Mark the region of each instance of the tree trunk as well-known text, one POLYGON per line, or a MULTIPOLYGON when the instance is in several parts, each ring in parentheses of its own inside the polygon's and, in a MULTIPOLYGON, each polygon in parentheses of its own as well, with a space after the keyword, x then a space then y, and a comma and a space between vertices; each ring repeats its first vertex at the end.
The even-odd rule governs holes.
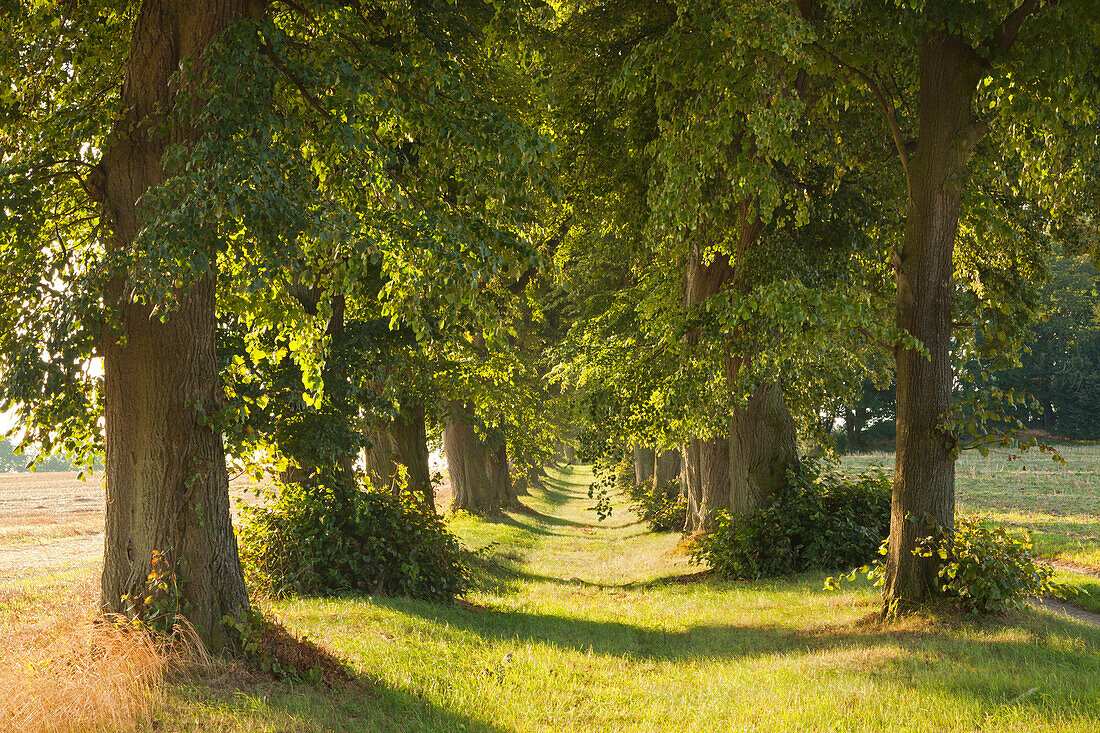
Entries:
POLYGON ((471 408, 458 401, 449 401, 446 406, 443 439, 453 495, 452 509, 461 509, 476 513, 494 513, 501 509, 500 495, 494 489, 486 470, 487 462, 485 449, 471 424, 471 408))
POLYGON ((687 514, 684 531, 698 534, 707 531, 710 516, 716 510, 730 507, 730 482, 729 439, 724 436, 705 440, 693 437, 688 443, 686 461, 686 486, 687 514))
POLYGON ((366 474, 370 481, 372 486, 378 489, 400 493, 400 487, 395 487, 398 462, 398 450, 391 426, 387 425, 383 427, 375 426, 367 428, 364 432, 369 444, 364 450, 366 474))
POLYGON ((516 499, 513 489, 505 440, 501 437, 484 450, 485 464, 485 470, 490 489, 496 496, 500 507, 510 506, 514 504, 516 499))
POLYGON ((679 480, 681 472, 681 455, 680 450, 675 448, 660 451, 656 458, 656 465, 653 478, 655 488, 660 488, 679 480))
POLYGON ((781 388, 776 383, 766 383, 757 388, 744 409, 735 409, 730 424, 730 510, 735 513, 743 513, 766 506, 775 491, 788 482, 787 472, 798 466, 796 426, 786 406, 781 388))
POLYGON ((431 484, 425 422, 425 410, 421 405, 409 404, 403 405, 397 418, 390 423, 372 426, 365 431, 370 446, 365 450, 366 472, 373 486, 392 491, 396 497, 403 491, 419 497, 434 510, 434 490, 431 484), (398 481, 400 465, 407 471, 407 480, 403 482, 398 481))
POLYGON ((515 497, 526 496, 530 495, 530 489, 534 480, 538 480, 533 469, 523 469, 509 458, 509 470, 512 477, 512 492, 515 497))
MULTIPOLYGON (((107 508, 100 606, 105 613, 127 612, 122 596, 144 598, 154 551, 164 554, 170 572, 174 572, 188 620, 206 645, 215 652, 234 640, 220 621, 226 615, 238 617, 249 605, 229 513, 228 483, 221 435, 198 420, 221 403, 221 383, 215 351, 215 275, 209 274, 178 291, 179 306, 164 323, 148 307, 135 301, 120 275, 109 284, 107 308, 117 307, 126 338, 109 337, 104 345, 104 368, 107 508)), ((213 38, 246 13, 245 0, 211 1, 145 0, 135 18, 120 105, 122 114, 109 137, 93 195, 102 202, 114 250, 131 250, 140 225, 135 204, 147 190, 171 176, 160 164, 167 145, 195 140, 196 133, 164 115, 172 109, 174 95, 169 82, 186 58, 201 79, 201 55, 213 38)))
POLYGON ((566 464, 571 464, 575 462, 576 458, 576 452, 575 448, 572 444, 567 442, 563 446, 563 455, 566 464))
POLYGON ((953 438, 940 427, 951 406, 952 258, 969 157, 983 133, 971 116, 974 92, 981 73, 973 52, 959 39, 941 35, 927 35, 919 43, 920 83, 920 119, 918 144, 908 163, 909 209, 902 249, 896 259, 897 284, 896 324, 919 340, 929 355, 900 346, 895 352, 897 379, 897 448, 885 585, 885 612, 889 615, 902 612, 936 594, 938 559, 918 557, 912 553, 919 538, 929 535, 934 525, 952 528, 955 508, 953 438))
POLYGON ((422 498, 426 505, 435 511, 434 487, 432 486, 429 463, 429 452, 427 444, 425 410, 423 406, 411 404, 403 407, 398 419, 393 425, 392 434, 398 462, 405 466, 408 472, 407 491, 422 498))
MULTIPOLYGON (((729 507, 729 446, 728 435, 719 435, 707 440, 694 437, 689 440, 684 457, 685 469, 685 495, 688 507, 685 531, 696 533, 706 532, 708 516, 716 509, 729 507)), ((685 309, 689 310, 721 291, 730 283, 734 275, 728 254, 717 253, 709 263, 704 260, 706 247, 699 236, 692 240, 686 264, 683 299, 685 309)), ((690 332, 685 338, 690 348, 698 336, 690 332)))
POLYGON ((639 486, 643 486, 651 481, 655 470, 655 449, 634 443, 632 447, 635 478, 635 484, 639 486))

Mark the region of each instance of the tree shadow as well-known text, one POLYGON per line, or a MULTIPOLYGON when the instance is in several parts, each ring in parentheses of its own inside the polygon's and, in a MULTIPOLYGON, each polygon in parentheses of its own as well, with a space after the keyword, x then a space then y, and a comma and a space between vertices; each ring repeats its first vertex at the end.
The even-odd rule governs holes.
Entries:
POLYGON ((454 644, 463 644, 463 636, 471 633, 485 643, 547 645, 574 652, 657 662, 707 663, 722 660, 818 656, 815 664, 879 680, 885 675, 895 684, 912 689, 936 689, 955 696, 973 698, 992 711, 1010 703, 1037 707, 1048 713, 1080 714, 1080 702, 1096 692, 1086 684, 1100 673, 1100 632, 1067 619, 1026 611, 994 621, 971 621, 951 619, 920 624, 883 625, 870 617, 851 623, 801 628, 772 624, 697 625, 682 629, 649 628, 623 622, 516 611, 503 611, 477 606, 442 606, 396 599, 376 599, 374 603, 408 615, 420 617, 455 637, 454 644), (1008 632, 1003 638, 976 644, 964 641, 971 634, 1000 628, 1008 632), (1051 680, 1059 680, 1064 689, 1058 696, 1050 693, 1051 680), (1044 694, 1026 693, 1034 687, 1044 694))
MULTIPOLYGON (((307 684, 239 679, 234 681, 216 680, 210 685, 173 685, 169 690, 169 717, 178 703, 190 711, 197 702, 200 707, 215 710, 220 723, 226 717, 239 719, 256 728, 274 726, 279 730, 309 731, 398 732, 451 733, 456 730, 477 733, 508 733, 509 729, 505 729, 486 721, 455 713, 427 700, 421 695, 396 688, 373 676, 359 675, 352 686, 336 689, 307 684)), ((175 729, 176 720, 154 720, 153 729, 175 729)))

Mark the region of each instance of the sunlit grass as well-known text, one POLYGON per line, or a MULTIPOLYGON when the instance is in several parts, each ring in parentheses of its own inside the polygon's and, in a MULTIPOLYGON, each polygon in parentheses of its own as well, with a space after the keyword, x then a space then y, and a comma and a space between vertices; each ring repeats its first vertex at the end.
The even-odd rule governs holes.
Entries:
POLYGON ((461 514, 450 522, 469 547, 482 549, 490 570, 467 604, 450 606, 395 599, 299 599, 270 604, 270 610, 292 629, 305 633, 345 659, 372 685, 370 695, 338 691, 329 698, 306 688, 264 689, 241 695, 186 688, 176 699, 173 720, 236 730, 525 731, 881 731, 1094 731, 1100 728, 1100 632, 1076 622, 1033 610, 986 622, 921 616, 883 627, 873 620, 879 604, 876 590, 860 585, 839 593, 824 593, 820 574, 760 583, 731 583, 683 578, 699 569, 688 566, 675 534, 647 534, 619 502, 609 523, 598 523, 585 494, 586 473, 580 469, 561 474, 527 500, 528 509, 492 521, 461 514))
POLYGON ((587 470, 566 469, 524 500, 528 507, 491 520, 460 514, 448 520, 467 546, 481 551, 480 585, 463 604, 448 605, 382 598, 294 599, 262 604, 271 614, 349 662, 362 684, 352 689, 327 690, 302 683, 222 678, 168 686, 138 726, 159 730, 230 731, 482 731, 486 733, 592 731, 1100 731, 1100 630, 1045 612, 1029 610, 985 621, 925 615, 883 626, 877 622, 878 591, 858 584, 834 593, 821 591, 821 574, 767 582, 735 583, 698 578, 679 545, 679 534, 648 534, 617 497, 611 520, 598 522, 586 494, 587 470))

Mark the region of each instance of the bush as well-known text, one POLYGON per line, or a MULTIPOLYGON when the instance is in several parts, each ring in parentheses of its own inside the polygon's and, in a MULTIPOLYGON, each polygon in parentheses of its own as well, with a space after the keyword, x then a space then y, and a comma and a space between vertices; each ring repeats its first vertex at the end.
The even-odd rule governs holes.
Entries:
POLYGON ((814 464, 808 463, 789 473, 788 485, 776 493, 770 506, 737 516, 721 511, 713 517, 710 531, 699 539, 691 555, 692 563, 708 565, 720 578, 751 579, 788 575, 813 569, 838 570, 860 565, 871 559, 889 530, 890 500, 890 480, 880 468, 853 477, 830 469, 822 471, 814 464))
POLYGON ((687 505, 680 493, 679 482, 673 481, 661 486, 628 484, 625 488, 625 492, 631 501, 631 507, 655 532, 678 530, 685 526, 687 505))
POLYGON ((239 535, 241 558, 248 581, 256 590, 277 596, 292 594, 330 595, 348 593, 384 594, 432 600, 448 600, 463 594, 470 585, 470 576, 460 544, 444 525, 439 516, 410 495, 395 498, 391 493, 355 485, 306 487, 295 484, 283 484, 259 507, 243 507, 243 520, 239 535))
MULTIPOLYGON (((913 554, 923 557, 938 556, 942 564, 939 569, 940 591, 946 598, 952 599, 960 610, 975 614, 1002 613, 1012 608, 1022 607, 1029 597, 1051 594, 1066 598, 1075 598, 1079 592, 1075 588, 1053 581, 1054 569, 1047 564, 1035 564, 1030 536, 1022 532, 1015 532, 976 517, 956 516, 954 531, 939 528, 931 535, 920 540, 913 554)), ((884 584, 885 567, 881 559, 851 572, 845 579, 854 580, 857 575, 865 574, 879 586, 884 584)), ((827 578, 825 585, 828 590, 838 588, 835 578, 827 578)), ((878 554, 885 556, 888 551, 888 541, 883 541, 878 554)))
POLYGON ((954 600, 961 610, 976 614, 998 613, 1023 606, 1029 597, 1055 593, 1059 595, 1073 595, 1073 590, 1053 581, 1054 570, 1049 564, 1035 564, 1030 535, 1011 532, 1003 526, 983 521, 976 517, 957 517, 954 532, 942 529, 921 541, 914 553, 924 557, 938 556, 943 563, 939 570, 940 590, 945 596, 954 600))

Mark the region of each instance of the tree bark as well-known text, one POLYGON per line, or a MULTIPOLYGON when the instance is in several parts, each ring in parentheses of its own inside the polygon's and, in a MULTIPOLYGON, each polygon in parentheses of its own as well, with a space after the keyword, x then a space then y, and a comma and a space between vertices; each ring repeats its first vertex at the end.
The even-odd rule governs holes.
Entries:
POLYGON ((681 472, 681 456, 680 449, 663 449, 657 454, 656 463, 653 479, 654 487, 659 488, 679 480, 681 472))
POLYGON ((896 324, 921 342, 929 355, 901 346, 895 352, 897 379, 897 448, 884 598, 886 615, 902 612, 936 594, 938 559, 918 557, 912 553, 919 538, 929 535, 935 525, 952 529, 955 509, 953 439, 941 426, 951 406, 952 369, 950 355, 952 312, 952 259, 969 157, 984 132, 972 117, 973 95, 982 73, 974 52, 959 38, 930 33, 919 42, 920 116, 918 144, 908 164, 909 208, 902 249, 894 262, 897 275, 896 324))
POLYGON ((405 489, 412 494, 420 496, 428 507, 435 511, 434 487, 431 482, 427 441, 425 409, 423 405, 404 405, 399 416, 393 427, 393 441, 396 447, 398 460, 408 470, 408 481, 405 489))
POLYGON ((365 433, 370 445, 365 451, 366 473, 375 487, 392 490, 396 496, 404 491, 418 497, 434 510, 434 490, 431 484, 425 422, 425 409, 419 405, 403 405, 397 418, 388 424, 369 428, 365 433), (407 473, 407 481, 397 482, 399 466, 404 466, 407 473))
POLYGON ((395 487, 395 480, 397 475, 398 457, 398 451, 395 438, 390 425, 380 427, 375 425, 365 430, 366 437, 369 444, 364 451, 366 474, 370 481, 372 486, 378 489, 392 491, 396 494, 400 492, 401 487, 395 487))
POLYGON ((788 483, 787 471, 798 467, 796 426, 785 403, 781 387, 774 383, 766 383, 757 388, 744 409, 735 409, 730 424, 730 510, 735 513, 744 513, 767 505, 775 491, 788 483))
POLYGON ((501 509, 500 496, 494 488, 486 470, 487 460, 485 447, 479 439, 472 425, 472 411, 469 406, 457 401, 449 401, 446 406, 443 439, 453 496, 452 509, 469 511, 475 513, 495 513, 501 509))
POLYGON ((635 480, 635 485, 642 486, 652 481, 655 468, 655 450, 651 447, 649 447, 636 443, 632 445, 635 480))
POLYGON ((490 491, 496 495, 499 507, 512 506, 516 501, 511 478, 510 469, 505 440, 500 436, 499 440, 494 440, 492 444, 484 449, 485 469, 490 491))
POLYGON ((712 513, 719 509, 728 509, 730 505, 730 469, 728 436, 709 439, 692 438, 688 443, 686 461, 686 489, 687 511, 685 531, 697 534, 706 532, 712 513))
MULTIPOLYGON (((219 405, 221 385, 215 349, 215 275, 210 274, 178 290, 179 307, 162 323, 148 305, 137 303, 120 275, 109 284, 107 308, 117 307, 125 339, 109 336, 103 346, 104 364, 107 510, 100 606, 105 613, 126 613, 123 594, 139 600, 145 596, 153 551, 163 553, 176 580, 188 620, 207 647, 216 651, 235 641, 220 621, 226 615, 238 617, 249 605, 229 513, 228 481, 221 435, 199 419, 219 405)), ((172 109, 174 96, 169 81, 187 58, 201 80, 201 55, 212 40, 248 11, 244 0, 206 1, 144 0, 134 22, 120 105, 122 114, 109 137, 101 164, 102 183, 92 183, 111 231, 111 248, 130 251, 140 227, 136 204, 144 193, 172 175, 160 165, 167 145, 195 140, 196 132, 163 116, 172 109)))

